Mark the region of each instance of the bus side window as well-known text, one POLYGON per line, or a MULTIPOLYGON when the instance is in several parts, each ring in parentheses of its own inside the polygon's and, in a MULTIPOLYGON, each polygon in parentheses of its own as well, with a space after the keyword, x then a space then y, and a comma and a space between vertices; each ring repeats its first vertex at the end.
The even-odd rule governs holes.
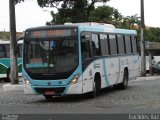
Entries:
POLYGON ((111 55, 113 55, 117 54, 117 49, 116 36, 111 34, 109 36, 109 43, 110 47, 109 45, 110 49, 111 55))
POLYGON ((4 45, 0 45, 0 58, 5 58, 5 53, 4 55, 5 51, 4 53, 5 48, 4 50, 4 45))
POLYGON ((108 36, 105 34, 100 34, 100 40, 101 52, 102 56, 110 55, 109 54, 109 49, 108 40, 108 36))
POLYGON ((100 45, 100 41, 98 37, 98 34, 92 34, 92 50, 93 56, 100 56, 101 54, 100 45))
POLYGON ((9 58, 10 56, 10 45, 8 44, 9 45, 5 45, 5 47, 6 57, 9 58))
POLYGON ((117 35, 118 41, 118 46, 119 54, 124 54, 125 52, 124 45, 124 41, 123 37, 124 39, 123 35, 117 35))
POLYGON ((90 49, 89 51, 90 46, 89 45, 89 41, 87 40, 82 40, 81 43, 82 57, 83 60, 90 58, 90 51, 89 53, 90 49))
POLYGON ((125 45, 126 49, 126 53, 128 54, 131 54, 131 45, 130 36, 129 35, 125 35, 125 43, 126 47, 125 45))

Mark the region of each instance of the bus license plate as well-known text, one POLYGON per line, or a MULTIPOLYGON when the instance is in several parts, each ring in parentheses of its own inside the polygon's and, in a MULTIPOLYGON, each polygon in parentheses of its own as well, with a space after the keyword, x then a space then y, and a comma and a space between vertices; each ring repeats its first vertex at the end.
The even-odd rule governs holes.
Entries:
POLYGON ((49 95, 53 96, 56 95, 55 91, 45 91, 45 95, 49 95))

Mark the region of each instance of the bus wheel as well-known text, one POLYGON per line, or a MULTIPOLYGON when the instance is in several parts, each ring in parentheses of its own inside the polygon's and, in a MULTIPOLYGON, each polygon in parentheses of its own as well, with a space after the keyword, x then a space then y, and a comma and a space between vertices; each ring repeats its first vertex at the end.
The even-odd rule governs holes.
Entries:
POLYGON ((123 90, 125 90, 128 86, 128 73, 125 69, 123 77, 123 82, 119 84, 119 88, 123 90))
POLYGON ((95 98, 97 96, 97 92, 96 81, 94 81, 93 86, 93 91, 89 93, 89 96, 87 97, 91 98, 95 98))
POLYGON ((52 98, 52 96, 48 95, 44 95, 45 99, 47 100, 51 100, 52 98))
POLYGON ((94 81, 93 86, 93 90, 90 94, 90 98, 94 98, 98 96, 100 91, 100 81, 99 83, 100 79, 98 75, 96 75, 94 81))
POLYGON ((6 75, 8 76, 3 80, 6 82, 10 82, 10 69, 8 69, 6 75))

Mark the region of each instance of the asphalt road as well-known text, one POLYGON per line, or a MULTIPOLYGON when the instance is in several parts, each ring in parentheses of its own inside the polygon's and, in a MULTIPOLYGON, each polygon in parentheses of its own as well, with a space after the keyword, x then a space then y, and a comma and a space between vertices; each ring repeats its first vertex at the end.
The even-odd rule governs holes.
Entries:
MULTIPOLYGON (((156 114, 160 113, 160 80, 146 80, 142 79, 139 81, 135 81, 129 82, 129 86, 128 89, 124 90, 116 90, 112 88, 109 88, 102 90, 100 96, 94 99, 88 99, 87 96, 81 95, 83 96, 74 96, 60 97, 56 97, 51 100, 45 100, 44 96, 30 95, 25 95, 24 96, 23 91, 15 91, 1 92, 0 95, 0 113, 3 114, 9 113, 12 114, 120 114, 147 113, 151 113, 156 114)), ((5 84, 2 80, 0 83, 0 88, 1 90, 3 84, 5 84)))

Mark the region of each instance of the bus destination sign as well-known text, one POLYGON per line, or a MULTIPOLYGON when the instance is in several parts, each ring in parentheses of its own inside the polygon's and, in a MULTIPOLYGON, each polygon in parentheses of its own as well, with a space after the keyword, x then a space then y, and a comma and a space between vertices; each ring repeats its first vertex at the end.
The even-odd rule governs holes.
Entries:
POLYGON ((35 38, 39 37, 37 38, 42 37, 62 37, 69 36, 73 36, 77 35, 77 30, 75 29, 51 29, 53 30, 50 29, 48 30, 42 30, 30 31, 30 32, 29 36, 35 38))

